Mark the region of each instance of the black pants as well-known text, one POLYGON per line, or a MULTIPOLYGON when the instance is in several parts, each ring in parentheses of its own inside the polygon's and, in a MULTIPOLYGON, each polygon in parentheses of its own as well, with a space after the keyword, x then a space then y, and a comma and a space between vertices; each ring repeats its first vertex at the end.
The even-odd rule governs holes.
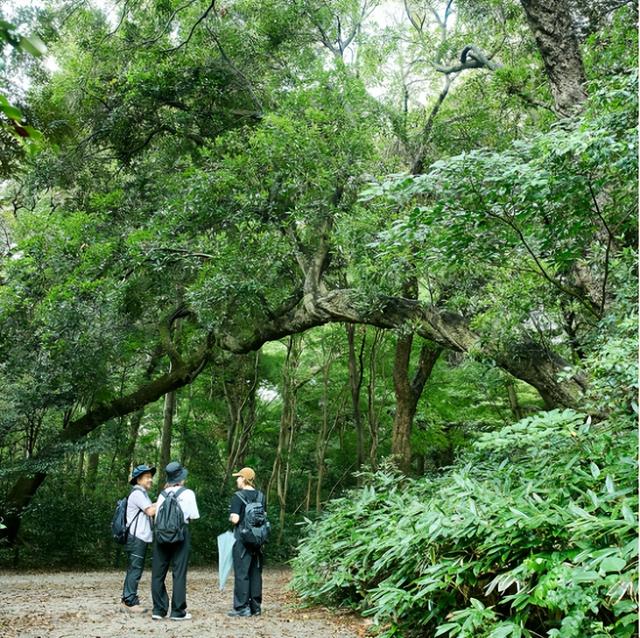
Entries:
POLYGON ((137 592, 138 588, 138 584, 142 574, 148 544, 134 536, 130 535, 127 541, 125 548, 127 555, 127 568, 123 588, 122 601, 128 606, 132 606, 140 604, 137 592))
POLYGON ((169 601, 165 581, 170 564, 172 568, 172 583, 171 616, 176 617, 184 616, 187 608, 186 597, 186 587, 187 567, 190 548, 190 536, 188 526, 185 530, 185 540, 179 543, 160 544, 156 542, 154 546, 152 568, 152 587, 153 615, 165 616, 169 608, 169 601))
POLYGON ((262 555, 259 553, 252 555, 238 539, 233 547, 233 561, 235 578, 234 583, 234 609, 238 610, 249 607, 252 613, 260 611, 262 599, 262 555))

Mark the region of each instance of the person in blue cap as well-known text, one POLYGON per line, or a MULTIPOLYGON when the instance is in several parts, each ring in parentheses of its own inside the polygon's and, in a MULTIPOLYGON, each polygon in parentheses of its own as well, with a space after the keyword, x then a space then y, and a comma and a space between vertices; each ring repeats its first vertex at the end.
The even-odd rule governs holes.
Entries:
POLYGON ((127 568, 123 588, 122 599, 122 606, 124 611, 135 613, 144 613, 148 610, 141 604, 137 593, 139 581, 143 572, 144 562, 148 545, 153 541, 153 535, 151 527, 151 519, 155 515, 156 507, 151 501, 148 495, 148 491, 151 487, 156 468, 144 464, 134 467, 129 483, 133 486, 127 501, 127 508, 126 517, 129 533, 125 549, 127 556, 127 568))
POLYGON ((187 612, 186 589, 187 569, 191 543, 190 539, 189 522, 200 517, 194 492, 184 486, 188 471, 176 460, 166 465, 166 485, 158 497, 156 504, 158 512, 152 563, 152 580, 151 584, 153 604, 152 620, 160 620, 167 618, 175 621, 190 620, 192 615, 187 612), (171 502, 175 498, 181 514, 179 535, 168 540, 162 538, 162 518, 168 514, 160 510, 164 507, 174 507, 171 502), (172 569, 172 595, 170 606, 165 580, 170 565, 172 569))

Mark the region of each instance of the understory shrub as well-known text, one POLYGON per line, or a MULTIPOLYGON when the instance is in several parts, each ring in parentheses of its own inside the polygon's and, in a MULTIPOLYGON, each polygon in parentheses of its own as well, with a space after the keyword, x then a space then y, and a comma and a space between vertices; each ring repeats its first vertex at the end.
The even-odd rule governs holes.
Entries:
POLYGON ((389 466, 367 477, 366 486, 332 502, 320 520, 309 524, 294 561, 294 588, 308 602, 350 606, 372 616, 383 636, 438 636, 486 638, 524 637, 577 638, 631 637, 637 633, 637 490, 636 433, 632 419, 620 416, 595 424, 579 412, 557 410, 529 417, 499 431, 481 435, 471 448, 443 475, 412 480, 398 474, 389 466))

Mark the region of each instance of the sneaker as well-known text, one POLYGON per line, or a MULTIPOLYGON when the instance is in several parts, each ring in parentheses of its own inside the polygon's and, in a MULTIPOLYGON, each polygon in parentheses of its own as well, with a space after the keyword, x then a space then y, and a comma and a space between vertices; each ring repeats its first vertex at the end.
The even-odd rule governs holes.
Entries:
POLYGON ((182 616, 170 616, 170 619, 176 621, 188 620, 192 618, 191 614, 187 612, 182 616))
POLYGON ((227 613, 227 616, 232 617, 248 617, 252 615, 251 610, 247 607, 239 609, 235 609, 227 613))
POLYGON ((259 616, 261 615, 261 611, 260 609, 256 609, 256 610, 251 611, 251 616, 259 616))
POLYGON ((153 620, 162 620, 166 618, 170 614, 161 614, 153 613, 151 617, 152 617, 153 620))
POLYGON ((147 608, 142 606, 141 604, 138 604, 130 606, 123 602, 121 605, 122 612, 123 611, 130 613, 138 614, 142 614, 147 612, 147 608))

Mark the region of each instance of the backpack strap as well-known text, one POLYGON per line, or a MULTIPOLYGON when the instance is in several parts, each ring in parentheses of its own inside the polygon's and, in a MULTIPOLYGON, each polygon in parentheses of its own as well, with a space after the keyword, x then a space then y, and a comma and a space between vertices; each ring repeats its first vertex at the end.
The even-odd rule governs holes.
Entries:
MULTIPOLYGON (((125 526, 128 531, 133 525, 136 522, 139 515, 143 510, 139 508, 132 521, 127 525, 128 500, 134 490, 138 490, 145 491, 139 486, 133 486, 131 492, 127 495, 126 500, 127 500, 127 504, 125 508, 125 526)), ((135 528, 137 531, 137 522, 135 528)), ((134 532, 135 534, 135 529, 134 532)))
POLYGON ((187 488, 183 486, 182 485, 179 489, 174 492, 170 492, 166 489, 162 490, 161 495, 166 499, 168 498, 169 494, 173 494, 176 498, 183 492, 186 491, 187 488))
POLYGON ((256 494, 256 498, 253 500, 247 501, 242 495, 240 491, 236 492, 236 494, 245 506, 245 508, 248 504, 253 503, 260 502, 261 498, 260 498, 262 495, 262 503, 264 506, 264 496, 261 491, 255 490, 254 490, 256 494))

